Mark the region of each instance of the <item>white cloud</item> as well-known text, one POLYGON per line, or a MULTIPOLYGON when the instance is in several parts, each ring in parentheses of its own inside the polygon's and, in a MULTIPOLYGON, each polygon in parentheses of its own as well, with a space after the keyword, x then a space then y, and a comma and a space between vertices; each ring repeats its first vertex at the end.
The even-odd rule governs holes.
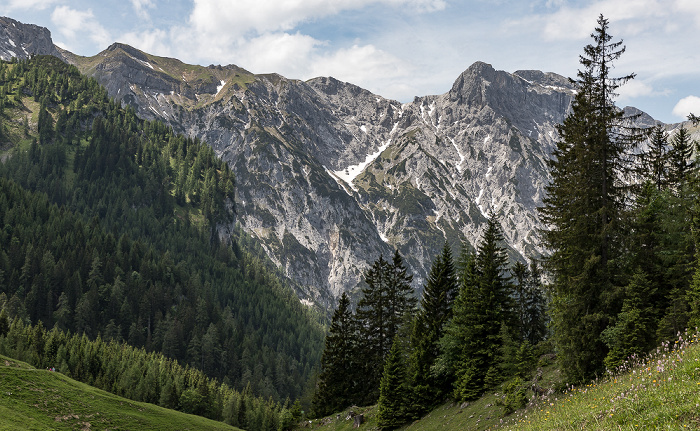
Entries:
POLYGON ((311 75, 316 76, 332 76, 344 81, 355 83, 389 81, 407 77, 410 66, 398 58, 371 45, 353 45, 352 47, 340 49, 327 55, 316 58, 311 69, 311 75))
MULTIPOLYGON (((554 12, 543 14, 533 15, 517 21, 522 25, 540 29, 544 39, 549 41, 586 39, 593 32, 598 16, 602 13, 615 29, 616 33, 624 34, 629 36, 653 29, 662 29, 671 15, 671 9, 665 0, 636 0, 633 7, 628 0, 600 0, 583 6, 573 6, 568 3, 559 1, 546 4, 554 12)), ((680 1, 697 1, 695 0, 676 0, 680 1)))
POLYGON ((149 13, 147 9, 151 9, 155 8, 154 0, 130 0, 136 14, 141 18, 146 20, 150 19, 149 13))
POLYGON ((311 61, 317 47, 322 43, 311 37, 301 34, 275 33, 269 33, 245 42, 236 52, 237 61, 241 61, 244 67, 258 73, 278 73, 291 78, 298 78, 308 76, 311 61))
POLYGON ((51 20, 57 27, 60 34, 68 39, 68 46, 77 39, 78 35, 87 34, 87 37, 99 46, 105 47, 109 45, 112 41, 110 36, 106 29, 98 22, 91 9, 84 11, 80 11, 72 9, 67 6, 57 6, 51 16, 51 20))
POLYGON ((654 96, 665 96, 671 93, 669 90, 657 90, 650 84, 644 81, 637 79, 633 79, 622 86, 618 91, 621 100, 626 101, 639 97, 654 96))
POLYGON ((696 25, 700 25, 700 3, 696 0, 675 0, 675 8, 682 13, 687 14, 693 16, 696 23, 696 25))
POLYGON ((677 103, 673 109, 672 113, 677 117, 685 119, 691 112, 697 115, 700 115, 700 97, 691 95, 682 99, 677 103))
POLYGON ((198 31, 206 33, 216 33, 225 32, 237 35, 243 35, 251 31, 261 33, 291 30, 299 23, 335 14, 345 10, 360 9, 370 4, 381 3, 397 7, 406 7, 421 12, 431 12, 444 9, 446 5, 445 0, 336 0, 332 1, 322 0, 291 1, 285 0, 238 0, 234 7, 229 0, 194 0, 194 8, 190 18, 190 24, 195 27, 198 31))
POLYGON ((170 42, 171 34, 166 31, 157 29, 138 32, 131 32, 121 35, 118 41, 135 47, 147 53, 165 57, 173 55, 170 42))
POLYGON ((0 7, 0 10, 12 11, 19 10, 43 10, 47 8, 57 2, 59 0, 10 0, 4 7, 0 7))

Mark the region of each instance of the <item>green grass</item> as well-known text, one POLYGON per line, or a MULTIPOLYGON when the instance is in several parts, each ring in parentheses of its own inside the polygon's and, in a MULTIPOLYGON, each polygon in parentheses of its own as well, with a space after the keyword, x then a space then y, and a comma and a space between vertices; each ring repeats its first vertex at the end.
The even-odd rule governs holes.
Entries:
POLYGON ((529 430, 568 430, 591 429, 601 430, 670 429, 700 429, 700 348, 697 335, 687 335, 675 342, 666 343, 646 358, 631 361, 617 372, 600 381, 579 387, 571 388, 568 392, 552 395, 526 410, 518 412, 510 418, 509 423, 504 429, 529 430))
MULTIPOLYGON (((503 407, 498 405, 499 396, 495 393, 490 393, 467 405, 447 403, 438 407, 421 419, 402 428, 407 431, 518 430, 595 430, 700 429, 700 342, 698 335, 685 335, 676 342, 665 343, 651 354, 641 359, 634 359, 603 379, 578 387, 570 387, 566 392, 554 392, 549 395, 532 399, 528 407, 504 417, 503 407)), ((353 429, 353 421, 346 411, 340 414, 304 423, 299 429, 304 428, 325 431, 335 430, 346 431, 353 429)), ((545 365, 538 385, 546 389, 560 385, 561 375, 556 365, 545 365)), ((376 406, 350 409, 365 416, 366 421, 359 430, 377 430, 375 416, 376 406)))
POLYGON ((151 404, 131 401, 75 381, 57 372, 35 369, 26 364, 0 355, 0 430, 72 430, 77 429, 108 430, 237 430, 228 425, 200 417, 162 408, 151 404))

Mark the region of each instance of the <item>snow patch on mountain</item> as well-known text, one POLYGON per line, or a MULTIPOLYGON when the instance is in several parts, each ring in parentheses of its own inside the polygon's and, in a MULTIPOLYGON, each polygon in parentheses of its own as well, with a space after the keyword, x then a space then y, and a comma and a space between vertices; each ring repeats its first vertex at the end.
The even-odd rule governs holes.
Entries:
POLYGON ((145 66, 151 68, 149 69, 155 70, 154 68, 149 62, 145 61, 132 57, 133 58, 140 63, 145 66))
POLYGON ((484 188, 481 188, 478 196, 475 201, 476 204, 483 216, 484 214, 485 218, 487 216, 485 211, 482 205, 481 204, 481 200, 483 196, 484 192, 484 188))
POLYGON ((339 186, 350 196, 353 196, 353 193, 347 189, 348 185, 350 186, 352 190, 356 192, 358 191, 354 185, 350 181, 349 183, 343 180, 338 176, 336 172, 330 170, 324 165, 323 167, 327 174, 334 179, 339 186))
POLYGON ((457 169, 459 173, 461 173, 463 168, 463 166, 462 166, 465 161, 465 157, 460 150, 457 145, 454 139, 450 137, 450 140, 453 146, 457 152, 460 159, 459 163, 456 166, 457 169))
POLYGON ((226 84, 227 83, 223 80, 221 80, 219 85, 217 86, 217 90, 215 96, 215 98, 219 94, 226 84))
POLYGON ((353 190, 357 191, 353 184, 354 179, 371 163, 378 158, 381 153, 388 148, 391 142, 390 138, 386 143, 379 147, 376 152, 367 155, 364 161, 337 171, 333 171, 334 174, 351 186, 353 190))

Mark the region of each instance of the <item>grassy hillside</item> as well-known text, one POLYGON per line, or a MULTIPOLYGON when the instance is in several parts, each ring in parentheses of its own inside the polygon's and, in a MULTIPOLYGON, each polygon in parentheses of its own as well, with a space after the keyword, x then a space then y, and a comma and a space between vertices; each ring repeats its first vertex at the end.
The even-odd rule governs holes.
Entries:
POLYGON ((622 366, 620 370, 599 381, 585 386, 571 388, 567 392, 550 396, 529 409, 516 413, 504 429, 531 430, 573 430, 586 429, 607 430, 630 429, 700 429, 700 348, 697 334, 690 336, 686 334, 674 342, 665 343, 646 358, 633 360, 622 366))
POLYGON ((34 430, 89 429, 134 430, 138 429, 161 430, 231 430, 238 429, 224 424, 197 416, 186 414, 145 403, 131 401, 78 382, 56 372, 35 369, 26 364, 0 355, 0 430, 15 430, 19 429, 34 430))
MULTIPOLYGON (((665 343, 649 356, 635 359, 622 366, 618 371, 587 385, 569 388, 564 392, 557 392, 531 400, 527 408, 505 417, 498 403, 500 398, 497 393, 489 393, 477 401, 466 405, 447 403, 437 408, 420 420, 401 429, 408 431, 491 430, 495 429, 516 430, 572 430, 591 429, 595 430, 644 429, 700 429, 700 348, 698 336, 685 334, 678 341, 665 343)), ((364 415, 365 421, 360 429, 376 429, 376 406, 361 408, 352 408, 342 413, 303 424, 303 428, 328 431, 333 430, 349 431, 354 428, 350 412, 364 415)), ((554 364, 547 367, 538 385, 544 388, 555 387, 560 376, 554 364)))

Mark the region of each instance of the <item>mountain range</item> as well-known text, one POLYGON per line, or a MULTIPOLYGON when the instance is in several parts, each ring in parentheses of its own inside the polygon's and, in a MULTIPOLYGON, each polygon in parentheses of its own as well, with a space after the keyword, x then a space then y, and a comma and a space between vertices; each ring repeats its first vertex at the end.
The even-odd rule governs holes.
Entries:
MULTIPOLYGON (((476 246, 488 216, 496 215, 502 226, 512 259, 525 260, 543 255, 539 231, 543 226, 536 209, 541 203, 549 177, 546 163, 557 141, 556 125, 563 121, 575 93, 568 78, 535 70, 500 71, 483 62, 474 63, 461 74, 445 94, 416 97, 409 104, 387 99, 354 85, 325 76, 302 82, 275 74, 255 75, 236 65, 204 67, 146 53, 118 42, 93 57, 81 57, 55 46, 47 29, 0 17, 0 59, 41 54, 57 56, 100 82, 113 98, 133 107, 141 118, 162 120, 176 131, 206 141, 231 167, 237 178, 237 223, 258 241, 275 264, 297 284, 300 301, 329 310, 342 292, 352 292, 362 282, 364 270, 381 255, 388 257, 398 248, 413 275, 417 290, 424 284, 430 265, 446 241, 456 250, 462 240, 476 246)), ((639 123, 649 126, 658 122, 640 111, 639 123)))

